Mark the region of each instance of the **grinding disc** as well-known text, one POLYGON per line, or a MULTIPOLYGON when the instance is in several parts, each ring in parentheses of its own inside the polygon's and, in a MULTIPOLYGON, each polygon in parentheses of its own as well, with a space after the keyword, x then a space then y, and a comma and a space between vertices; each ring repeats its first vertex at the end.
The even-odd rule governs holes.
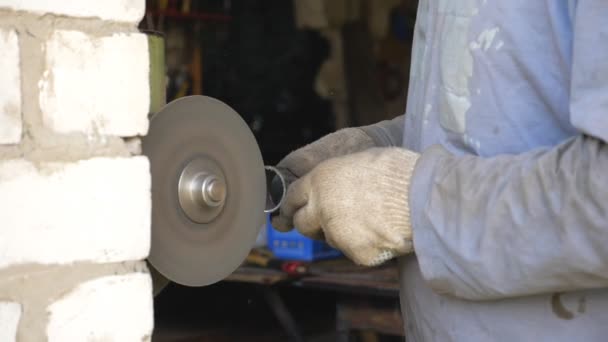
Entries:
POLYGON ((170 281, 165 277, 161 274, 153 267, 148 262, 148 266, 150 274, 152 280, 153 296, 156 296, 155 297, 161 293, 170 283, 170 281))
POLYGON ((143 152, 150 160, 152 179, 152 230, 151 251, 148 261, 157 271, 170 280, 188 286, 203 286, 222 280, 236 269, 245 258, 253 245, 259 232, 265 221, 264 211, 266 194, 266 184, 263 160, 254 136, 247 125, 235 111, 220 101, 204 96, 191 96, 178 99, 167 105, 151 119, 149 133, 143 140, 143 152), (201 186, 209 190, 201 195, 201 186))

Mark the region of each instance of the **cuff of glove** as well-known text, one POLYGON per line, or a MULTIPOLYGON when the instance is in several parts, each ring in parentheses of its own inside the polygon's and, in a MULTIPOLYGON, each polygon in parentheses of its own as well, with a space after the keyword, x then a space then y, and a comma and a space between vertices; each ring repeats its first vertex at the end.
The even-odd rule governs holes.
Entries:
POLYGON ((388 246, 376 259, 372 264, 381 264, 389 259, 409 253, 413 251, 412 236, 412 228, 409 201, 409 191, 411 179, 417 162, 419 158, 419 154, 402 148, 384 148, 377 161, 370 167, 379 169, 373 172, 379 176, 377 190, 383 199, 383 207, 384 218, 387 225, 385 229, 390 231, 386 234, 402 240, 395 242, 394 246, 388 246))
POLYGON ((376 144, 374 140, 367 132, 362 129, 358 127, 351 127, 342 129, 334 133, 340 136, 335 143, 337 150, 342 150, 340 155, 345 155, 350 153, 354 153, 365 150, 371 148, 376 147, 376 144), (336 146, 340 146, 342 148, 339 148, 336 146))
POLYGON ((277 164, 277 168, 289 170, 291 174, 298 178, 306 174, 323 161, 333 158, 363 151, 370 148, 375 147, 375 143, 369 135, 359 128, 345 128, 329 134, 316 141, 297 150, 286 156, 282 161, 277 164))
POLYGON ((375 146, 382 147, 401 146, 403 141, 404 115, 403 115, 391 120, 385 120, 371 125, 358 127, 364 132, 373 140, 375 146))

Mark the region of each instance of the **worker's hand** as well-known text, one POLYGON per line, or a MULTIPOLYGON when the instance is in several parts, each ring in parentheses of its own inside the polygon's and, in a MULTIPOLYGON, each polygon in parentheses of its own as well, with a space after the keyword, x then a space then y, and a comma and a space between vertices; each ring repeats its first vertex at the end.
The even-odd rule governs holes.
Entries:
MULTIPOLYGON (((328 159, 364 150, 375 146, 374 142, 370 136, 362 130, 358 128, 346 128, 327 135, 316 141, 292 152, 280 161, 276 166, 281 172, 285 181, 288 185, 306 174, 320 163, 328 159)), ((281 216, 274 216, 272 221, 273 227, 280 231, 286 231, 290 230, 294 227, 281 216)))
POLYGON ((413 249, 408 197, 410 178, 419 155, 403 148, 375 148, 325 161, 290 186, 279 216, 285 221, 294 223, 300 233, 313 238, 324 237, 329 244, 340 250, 357 264, 371 266, 380 264, 394 257, 410 253, 413 249))
POLYGON ((328 159, 364 150, 375 146, 371 137, 362 130, 358 128, 345 128, 329 134, 314 142, 290 153, 277 164, 277 168, 287 171, 298 178, 304 175, 310 171, 321 162, 328 159))

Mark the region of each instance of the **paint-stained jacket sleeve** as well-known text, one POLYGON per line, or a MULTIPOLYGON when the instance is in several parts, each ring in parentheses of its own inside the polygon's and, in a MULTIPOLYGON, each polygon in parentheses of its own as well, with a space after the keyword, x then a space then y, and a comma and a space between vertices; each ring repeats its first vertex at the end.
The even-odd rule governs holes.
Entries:
POLYGON ((381 147, 402 146, 403 141, 404 119, 404 115, 401 115, 391 120, 385 120, 372 125, 359 127, 372 138, 376 146, 381 147))
POLYGON ((581 134, 553 147, 549 147, 517 155, 506 155, 489 158, 452 155, 440 146, 434 146, 423 152, 414 172, 410 194, 414 247, 424 277, 436 292, 474 300, 493 299, 559 291, 608 287, 608 27, 603 25, 608 9, 606 2, 598 0, 579 0, 576 8, 571 85, 570 119, 581 134))

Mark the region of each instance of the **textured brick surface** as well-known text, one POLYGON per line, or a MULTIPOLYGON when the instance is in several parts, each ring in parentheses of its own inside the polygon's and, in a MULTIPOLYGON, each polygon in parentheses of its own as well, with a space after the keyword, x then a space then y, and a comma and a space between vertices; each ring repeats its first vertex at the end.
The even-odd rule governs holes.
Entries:
POLYGON ((53 33, 46 45, 45 60, 47 67, 39 83, 40 91, 40 105, 45 125, 60 133, 80 132, 122 136, 145 135, 148 129, 149 95, 149 69, 147 39, 144 34, 118 34, 102 37, 92 37, 78 31, 67 31, 61 30, 53 33))
POLYGON ((11 342, 16 341, 17 328, 18 326, 22 311, 21 305, 19 303, 9 302, 0 301, 0 341, 7 342, 11 342))
POLYGON ((97 158, 71 163, 46 163, 37 165, 21 160, 0 161, 0 258, 0 268, 23 263, 70 263, 74 261, 110 262, 146 259, 150 244, 150 215, 151 209, 149 164, 146 157, 127 158, 97 158))
POLYGON ((108 20, 137 23, 142 19, 145 11, 145 0, 61 0, 57 1, 43 0, 0 0, 0 8, 5 8, 36 13, 41 15, 49 13, 51 14, 76 17, 94 17, 108 20))
POLYGON ((83 341, 149 341, 153 327, 153 309, 151 281, 148 274, 139 273, 119 276, 109 276, 82 283, 70 293, 48 307, 49 321, 47 328, 48 342, 83 341))
POLYGON ((20 142, 22 132, 21 111, 21 91, 18 38, 16 32, 12 30, 0 30, 0 144, 15 144, 20 142))

